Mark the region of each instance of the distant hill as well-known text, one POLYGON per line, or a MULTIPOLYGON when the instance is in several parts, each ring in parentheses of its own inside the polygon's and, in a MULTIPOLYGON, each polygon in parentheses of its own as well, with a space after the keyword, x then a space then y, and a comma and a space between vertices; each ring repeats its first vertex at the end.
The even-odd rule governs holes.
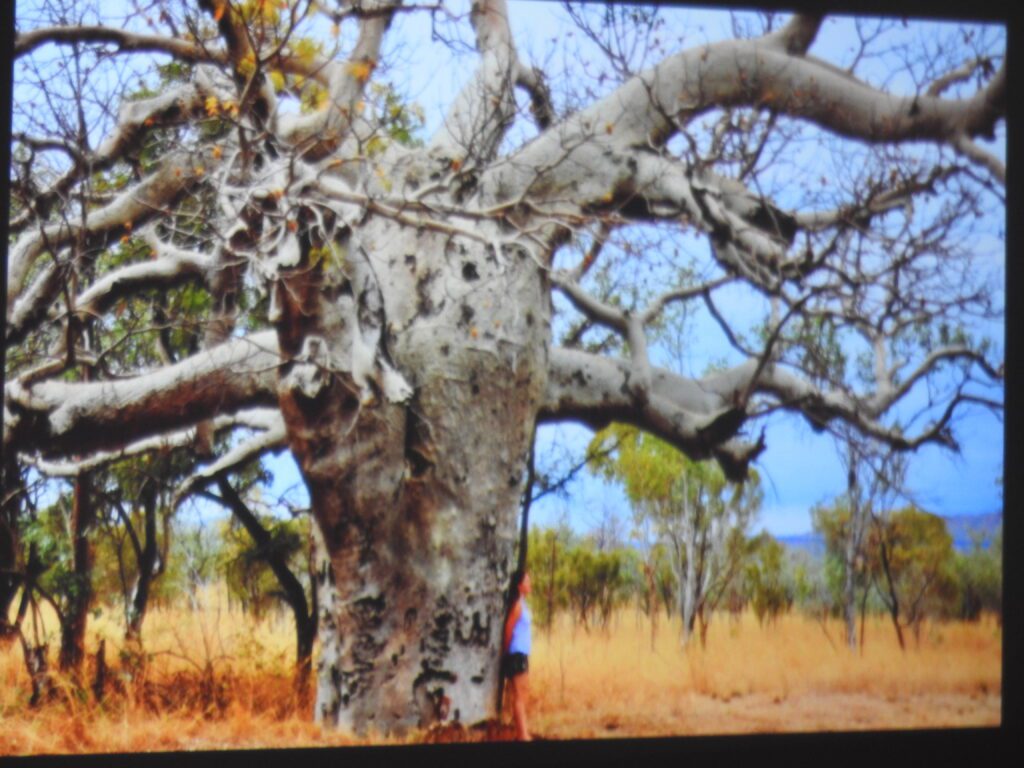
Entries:
MULTIPOLYGON (((983 547, 987 548, 1002 526, 1002 512, 984 514, 944 516, 947 528, 953 539, 954 549, 959 552, 969 552, 974 545, 975 536, 979 537, 983 547)), ((825 545, 823 537, 813 532, 777 537, 778 541, 793 550, 804 552, 815 558, 823 557, 825 553, 825 545)))
POLYGON ((798 551, 805 552, 815 558, 820 558, 824 556, 825 552, 825 544, 824 539, 820 534, 810 533, 801 534, 777 537, 777 540, 788 548, 798 551))
POLYGON ((973 515, 958 515, 945 517, 947 528, 953 539, 956 551, 970 551, 973 546, 974 536, 980 536, 982 546, 986 548, 990 545, 994 537, 1002 529, 1002 512, 996 512, 987 514, 973 515))

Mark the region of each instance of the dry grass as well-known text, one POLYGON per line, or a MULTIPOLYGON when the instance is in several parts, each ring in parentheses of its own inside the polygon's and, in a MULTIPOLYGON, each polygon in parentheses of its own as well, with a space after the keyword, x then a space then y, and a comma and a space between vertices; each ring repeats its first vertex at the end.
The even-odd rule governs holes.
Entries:
POLYGON ((890 624, 884 618, 868 619, 863 653, 852 653, 841 645, 842 627, 838 621, 825 624, 797 614, 781 617, 776 624, 761 627, 749 612, 736 619, 721 616, 711 624, 705 649, 695 640, 685 652, 678 645, 678 623, 661 620, 652 649, 650 624, 625 610, 609 632, 573 632, 564 619, 548 634, 538 635, 531 659, 531 685, 534 692, 534 726, 538 732, 555 738, 775 731, 839 730, 999 724, 1002 632, 993 619, 974 624, 940 624, 925 626, 918 645, 910 638, 907 651, 901 652, 890 624))
MULTIPOLYGON (((840 645, 841 626, 794 615, 783 617, 773 626, 760 627, 751 615, 715 618, 704 650, 696 642, 684 652, 678 645, 678 624, 662 619, 652 649, 650 625, 631 610, 620 612, 609 632, 573 630, 565 619, 535 638, 531 659, 532 729, 547 739, 781 731, 851 730, 999 724, 1002 632, 996 623, 926 625, 919 646, 911 638, 906 652, 900 652, 890 625, 882 618, 868 620, 865 652, 853 655, 840 645)), ((116 617, 102 617, 91 624, 88 646, 91 653, 105 637, 110 674, 106 698, 97 706, 89 695, 76 695, 70 681, 55 675, 56 700, 32 710, 27 707, 30 686, 18 643, 0 649, 0 754, 113 752, 352 745, 366 742, 312 724, 310 707, 298 704, 292 686, 293 630, 287 615, 256 622, 228 606, 224 592, 214 589, 201 596, 202 612, 182 608, 154 611, 145 624, 145 658, 124 646, 116 617)), ((58 643, 51 637, 51 664, 58 643)))

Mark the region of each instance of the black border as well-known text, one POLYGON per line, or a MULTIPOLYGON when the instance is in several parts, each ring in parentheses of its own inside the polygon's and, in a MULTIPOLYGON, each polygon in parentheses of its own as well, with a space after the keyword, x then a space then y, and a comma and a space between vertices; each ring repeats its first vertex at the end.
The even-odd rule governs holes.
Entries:
MULTIPOLYGON (((928 2, 921 0, 845 0, 739 3, 705 0, 684 5, 716 8, 827 11, 833 14, 879 15, 1004 23, 1008 27, 1009 102, 1007 122, 1007 190, 1005 418, 1004 425, 1004 546, 1002 723, 999 727, 983 728, 757 735, 683 736, 676 738, 626 739, 513 743, 278 749, 270 750, 40 756, 0 756, 0 765, 163 766, 244 764, 248 766, 301 764, 310 766, 413 765, 527 766, 554 765, 683 765, 701 761, 761 765, 764 760, 794 765, 864 765, 869 759, 920 764, 936 759, 940 764, 1004 763, 1008 754, 1024 755, 1024 739, 1020 736, 1021 651, 1021 617, 1014 609, 1020 590, 1021 568, 1015 553, 1021 542, 1021 523, 1015 517, 1022 505, 1021 446, 1024 418, 1016 386, 1021 372, 1024 309, 1009 298, 1024 292, 1024 266, 1017 261, 1021 245, 1021 183, 1015 172, 1024 125, 1024 85, 1017 52, 1024 46, 1024 27, 1008 1, 976 0, 970 3, 928 2)), ((9 167, 14 0, 0 0, 0 168, 9 167)), ((5 316, 7 241, 6 216, 0 226, 0 318, 5 316)), ((0 204, 7 210, 9 195, 6 182, 0 184, 0 204)))

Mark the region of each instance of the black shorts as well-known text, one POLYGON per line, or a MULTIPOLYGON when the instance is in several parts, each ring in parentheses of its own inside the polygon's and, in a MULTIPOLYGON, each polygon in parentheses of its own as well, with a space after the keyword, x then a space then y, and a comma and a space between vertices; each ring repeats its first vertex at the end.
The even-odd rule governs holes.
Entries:
POLYGON ((528 655, 521 653, 511 653, 504 656, 502 662, 502 670, 504 677, 509 678, 528 672, 528 655))

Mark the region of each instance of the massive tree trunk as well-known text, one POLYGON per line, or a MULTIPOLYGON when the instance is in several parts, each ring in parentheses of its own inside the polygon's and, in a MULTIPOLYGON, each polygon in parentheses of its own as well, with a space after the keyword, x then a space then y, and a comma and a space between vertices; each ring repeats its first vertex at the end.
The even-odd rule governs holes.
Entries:
POLYGON ((390 222, 371 220, 344 241, 349 278, 343 289, 328 285, 308 262, 309 248, 277 292, 282 305, 278 325, 281 348, 300 362, 282 369, 281 407, 332 567, 323 576, 337 591, 321 601, 321 648, 316 718, 354 730, 398 733, 447 718, 471 723, 493 714, 500 654, 502 609, 517 532, 516 524, 534 421, 545 389, 547 308, 541 272, 523 249, 450 248, 441 234, 408 232, 390 222), (375 341, 392 368, 362 369, 363 349, 375 341), (393 382, 402 375, 415 390, 413 397, 393 382))

